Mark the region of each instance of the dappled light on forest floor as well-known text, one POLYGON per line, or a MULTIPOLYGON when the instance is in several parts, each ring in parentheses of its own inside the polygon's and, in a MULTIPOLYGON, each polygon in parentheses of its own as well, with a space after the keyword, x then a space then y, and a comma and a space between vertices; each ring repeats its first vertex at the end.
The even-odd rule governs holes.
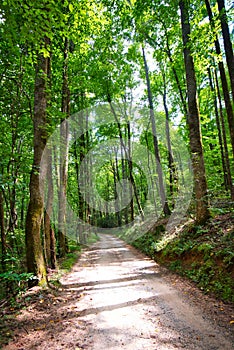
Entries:
POLYGON ((168 273, 154 262, 120 240, 110 235, 101 235, 100 240, 84 252, 72 271, 61 279, 61 284, 58 290, 41 290, 35 289, 35 293, 28 294, 30 301, 28 305, 12 323, 15 330, 15 338, 4 350, 29 349, 51 350, 70 349, 76 350, 81 349, 99 350, 103 349, 162 350, 183 348, 200 350, 223 349, 230 350, 231 338, 226 329, 221 329, 209 319, 197 305, 191 305, 191 296, 186 288, 180 293, 175 287, 178 279, 174 277, 174 282, 167 280, 168 273))

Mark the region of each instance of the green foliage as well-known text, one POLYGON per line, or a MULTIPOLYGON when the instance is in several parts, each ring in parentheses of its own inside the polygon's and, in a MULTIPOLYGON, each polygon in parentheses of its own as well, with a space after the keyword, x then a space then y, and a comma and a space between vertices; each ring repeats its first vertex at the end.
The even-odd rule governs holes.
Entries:
POLYGON ((0 299, 4 297, 10 296, 12 298, 16 296, 21 292, 25 291, 27 289, 29 281, 35 278, 35 276, 31 273, 17 273, 11 270, 6 271, 8 272, 0 273, 0 283, 2 287, 1 290, 0 295, 0 299))
POLYGON ((118 227, 118 224, 117 219, 115 214, 111 214, 107 215, 103 217, 99 217, 97 220, 97 225, 98 227, 109 228, 118 227))
MULTIPOLYGON (((162 236, 165 231, 164 225, 160 225, 155 228, 155 232, 150 232, 138 238, 132 242, 132 245, 140 250, 149 256, 153 258, 155 255, 155 253, 158 249, 158 241, 159 243, 162 236)), ((123 238, 128 240, 128 235, 126 234, 122 236, 123 238)), ((141 230, 140 226, 138 230, 141 230)), ((137 233, 136 231, 136 235, 137 237, 137 233)))
POLYGON ((80 251, 75 251, 77 252, 72 252, 67 254, 65 258, 60 262, 60 269, 65 270, 67 272, 71 270, 72 266, 76 263, 78 258, 80 254, 80 251))
POLYGON ((172 261, 169 265, 169 268, 173 271, 177 272, 181 272, 182 270, 182 265, 180 260, 174 260, 176 261, 172 261))
POLYGON ((168 255, 168 254, 173 257, 178 257, 182 256, 185 252, 187 252, 191 251, 194 245, 194 242, 191 240, 183 239, 179 239, 177 240, 173 240, 173 242, 168 243, 164 250, 163 251, 163 255, 168 255))
POLYGON ((234 251, 230 249, 232 248, 231 246, 226 248, 225 248, 221 250, 216 253, 216 257, 217 257, 221 258, 223 262, 227 268, 232 267, 234 264, 234 251))
POLYGON ((212 292, 221 299, 227 301, 234 301, 234 282, 232 277, 234 272, 234 251, 233 230, 228 228, 233 226, 233 219, 231 215, 227 216, 221 216, 217 219, 213 219, 205 226, 195 226, 191 224, 186 224, 178 236, 171 233, 171 237, 167 237, 162 229, 158 228, 156 232, 145 234, 131 244, 136 247, 160 263, 164 264, 173 271, 187 277, 197 284, 200 289, 207 293, 212 292), (224 233, 226 225, 228 229, 226 233, 224 233))

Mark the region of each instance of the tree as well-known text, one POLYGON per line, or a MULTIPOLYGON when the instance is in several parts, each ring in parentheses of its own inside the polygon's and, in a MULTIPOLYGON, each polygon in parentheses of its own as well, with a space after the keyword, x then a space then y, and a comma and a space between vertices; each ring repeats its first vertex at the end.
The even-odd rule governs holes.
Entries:
POLYGON ((6 265, 5 261, 6 255, 6 240, 5 231, 4 214, 4 201, 2 191, 2 189, 0 189, 0 222, 1 240, 1 258, 2 270, 5 271, 6 265))
POLYGON ((194 64, 189 45, 190 45, 190 28, 188 2, 187 0, 181 0, 179 3, 181 14, 181 23, 183 44, 184 62, 186 75, 186 79, 188 99, 188 115, 187 122, 188 122, 190 146, 191 150, 194 175, 194 183, 196 203, 196 222, 199 224, 205 223, 210 216, 208 206, 208 201, 207 184, 205 170, 203 151, 201 136, 200 121, 197 98, 197 90, 195 73, 194 68, 194 64))
POLYGON ((59 204, 58 223, 59 227, 58 234, 59 256, 64 257, 68 251, 66 239, 66 196, 67 182, 68 160, 68 147, 69 143, 68 138, 69 135, 68 124, 66 120, 69 116, 70 112, 70 92, 68 84, 68 64, 69 46, 69 42, 68 38, 64 38, 64 53, 63 51, 64 58, 63 68, 62 99, 62 106, 61 110, 64 115, 61 120, 60 131, 60 160, 59 193, 59 204))
POLYGON ((47 160, 46 158, 47 166, 47 194, 46 209, 44 215, 44 225, 45 255, 46 265, 51 268, 54 269, 56 268, 56 242, 54 229, 52 226, 52 219, 51 221, 52 216, 53 206, 54 190, 52 174, 53 169, 52 168, 52 148, 48 147, 47 150, 47 160))
MULTIPOLYGON (((41 240, 41 225, 43 216, 44 204, 43 192, 41 186, 43 183, 43 178, 45 169, 41 168, 42 155, 45 148, 47 138, 46 121, 47 97, 47 91, 48 57, 43 57, 45 56, 39 52, 37 60, 35 81, 34 104, 34 116, 33 120, 34 130, 34 156, 32 170, 30 180, 30 198, 26 220, 26 229, 25 233, 26 243, 26 248, 27 266, 28 272, 32 273, 38 278, 30 284, 46 283, 46 270, 41 240)), ((48 38, 45 38, 45 48, 49 50, 49 42, 48 38)))
MULTIPOLYGON (((224 65, 222 59, 219 59, 218 64, 222 86, 223 91, 224 99, 229 126, 231 142, 233 155, 234 157, 234 116, 233 109, 229 93, 229 90, 224 65)), ((212 11, 210 5, 209 0, 205 0, 207 11, 211 25, 212 29, 214 28, 214 23, 212 11)), ((215 33, 215 37, 214 41, 216 53, 220 58, 221 55, 221 49, 217 35, 215 33)))
POLYGON ((157 167, 157 171, 159 183, 159 192, 163 209, 164 214, 169 216, 171 212, 169 208, 165 190, 163 181, 163 177, 160 157, 158 144, 156 126, 155 119, 153 102, 151 89, 149 77, 147 61, 146 59, 144 47, 142 47, 143 58, 144 62, 145 71, 147 84, 147 89, 148 97, 150 112, 150 120, 152 128, 153 139, 154 145, 154 150, 157 167))
POLYGON ((233 102, 234 100, 234 58, 232 44, 230 36, 229 28, 228 23, 228 19, 225 7, 224 0, 217 0, 220 17, 221 26, 222 30, 225 51, 227 63, 230 79, 231 84, 232 96, 233 102))
MULTIPOLYGON (((208 72, 210 84, 210 89, 213 94, 213 101, 215 113, 216 122, 218 133, 219 144, 220 148, 222 165, 223 169, 225 188, 230 190, 231 197, 234 201, 234 187, 232 183, 232 179, 229 159, 228 152, 226 134, 222 109, 222 105, 220 93, 218 83, 218 79, 216 79, 216 86, 218 98, 220 102, 220 111, 219 113, 216 93, 212 77, 212 73, 210 68, 209 67, 208 72), (221 117, 221 121, 220 123, 220 119, 221 117)), ((216 71, 214 75, 217 75, 216 71)))

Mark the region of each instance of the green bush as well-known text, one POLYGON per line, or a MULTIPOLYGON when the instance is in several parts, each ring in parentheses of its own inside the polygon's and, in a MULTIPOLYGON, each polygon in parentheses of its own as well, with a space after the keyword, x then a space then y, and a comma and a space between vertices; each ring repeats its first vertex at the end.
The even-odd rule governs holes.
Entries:
POLYGON ((19 292, 25 291, 27 287, 28 283, 28 281, 34 279, 35 277, 32 273, 28 273, 24 272, 25 273, 19 273, 12 271, 6 271, 8 272, 1 273, 0 276, 0 283, 2 287, 1 290, 1 298, 6 296, 9 294, 15 295, 19 294, 19 292))

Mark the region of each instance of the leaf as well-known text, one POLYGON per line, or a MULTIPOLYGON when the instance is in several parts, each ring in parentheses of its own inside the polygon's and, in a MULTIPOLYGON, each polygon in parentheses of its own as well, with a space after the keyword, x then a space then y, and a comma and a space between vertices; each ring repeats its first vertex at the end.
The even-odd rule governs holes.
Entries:
POLYGON ((69 11, 72 12, 73 12, 74 8, 72 4, 70 2, 68 6, 69 7, 69 11))
POLYGON ((34 330, 38 331, 43 330, 46 328, 46 324, 42 324, 41 326, 34 329, 34 330))
POLYGON ((45 58, 46 58, 50 57, 50 53, 45 47, 40 49, 40 53, 42 53, 44 57, 45 58))

